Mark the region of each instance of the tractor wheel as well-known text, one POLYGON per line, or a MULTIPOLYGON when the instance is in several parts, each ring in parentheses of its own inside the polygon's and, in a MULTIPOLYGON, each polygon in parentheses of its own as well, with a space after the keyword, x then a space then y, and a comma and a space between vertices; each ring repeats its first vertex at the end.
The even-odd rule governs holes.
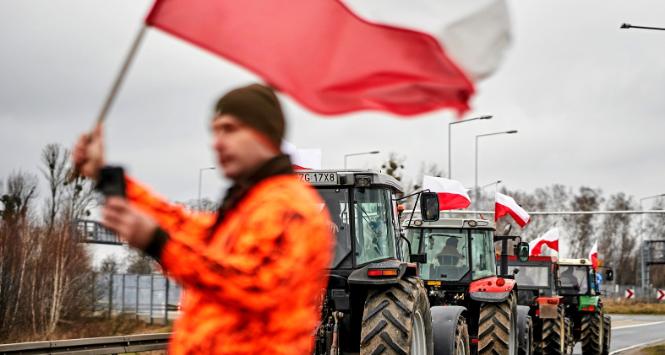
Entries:
POLYGON ((467 324, 463 317, 459 317, 458 320, 455 333, 455 345, 453 355, 470 355, 470 344, 467 324))
POLYGON ((603 347, 603 351, 602 353, 603 355, 607 355, 609 354, 611 339, 611 317, 606 315, 605 314, 603 318, 604 322, 603 347))
POLYGON ((530 309, 528 306, 517 306, 518 318, 518 355, 531 355, 533 352, 533 325, 532 320, 528 313, 530 309))
POLYGON ((602 354, 603 348, 603 317, 601 312, 592 312, 594 313, 583 314, 581 324, 581 329, 582 351, 583 355, 592 355, 602 354))
POLYGON ((565 355, 567 346, 566 334, 567 332, 563 308, 559 307, 557 319, 542 319, 542 346, 544 355, 565 355))
POLYGON ((565 342, 566 346, 565 350, 565 354, 569 355, 574 353, 573 352, 575 343, 573 336, 573 324, 572 320, 566 317, 564 320, 565 328, 565 342))
POLYGON ((428 298, 424 286, 420 280, 413 278, 405 278, 395 285, 388 288, 383 288, 369 291, 365 304, 363 314, 361 334, 360 355, 396 354, 401 355, 427 355, 433 352, 432 324, 428 298))
POLYGON ((512 355, 517 354, 518 349, 517 336, 517 317, 516 298, 514 293, 511 293, 505 301, 497 303, 483 303, 480 309, 478 339, 478 355, 512 355))

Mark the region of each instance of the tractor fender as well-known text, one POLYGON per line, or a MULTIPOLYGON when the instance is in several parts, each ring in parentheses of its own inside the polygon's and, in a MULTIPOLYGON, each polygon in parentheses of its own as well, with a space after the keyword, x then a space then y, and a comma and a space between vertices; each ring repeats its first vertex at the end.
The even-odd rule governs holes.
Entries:
MULTIPOLYGON (((530 341, 531 339, 531 330, 529 325, 530 315, 529 316, 530 307, 518 305, 517 308, 517 316, 518 338, 518 344, 520 349, 530 349, 531 345, 530 341)), ((524 351, 525 354, 530 354, 530 351, 524 351)))
POLYGON ((466 308, 461 306, 435 306, 430 308, 432 319, 432 329, 434 344, 435 354, 453 354, 455 349, 456 331, 459 318, 462 317, 464 312, 466 312, 466 308))
POLYGON ((492 276, 471 282, 469 288, 469 294, 472 300, 483 302, 502 302, 509 297, 511 293, 516 287, 516 281, 513 279, 504 278, 496 276, 492 276))
POLYGON ((348 284, 373 285, 393 285, 398 284, 401 279, 410 274, 409 266, 407 263, 394 259, 368 264, 354 271, 348 276, 348 284), (375 271, 380 270, 396 271, 395 275, 383 276, 370 276, 370 271, 375 271))

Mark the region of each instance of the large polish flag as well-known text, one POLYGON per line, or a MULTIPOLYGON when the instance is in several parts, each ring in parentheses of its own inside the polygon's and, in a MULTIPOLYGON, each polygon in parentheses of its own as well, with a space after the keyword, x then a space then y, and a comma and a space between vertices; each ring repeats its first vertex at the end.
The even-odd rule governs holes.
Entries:
POLYGON ((520 227, 523 227, 530 222, 530 217, 528 213, 511 197, 497 192, 495 195, 496 202, 495 203, 495 221, 496 221, 506 215, 510 215, 520 227))
POLYGON ((598 266, 599 262, 598 261, 598 242, 596 241, 593 245, 589 254, 589 258, 591 261, 593 269, 596 270, 598 266))
POLYGON ((474 81, 489 75, 497 66, 510 38, 508 13, 505 0, 346 0, 242 0, 156 0, 147 18, 146 23, 247 68, 264 79, 266 83, 291 96, 312 111, 322 114, 338 114, 361 110, 380 110, 402 115, 413 115, 443 108, 452 108, 461 113, 469 109, 469 101, 474 91, 474 81))
POLYGON ((534 256, 543 255, 551 255, 554 250, 558 256, 559 248, 559 237, 560 233, 558 227, 553 227, 540 237, 537 238, 529 242, 530 251, 530 255, 534 256))
POLYGON ((282 149, 283 153, 289 155, 291 160, 292 166, 294 170, 316 170, 322 168, 322 151, 319 149, 305 149, 299 148, 292 143, 286 141, 282 141, 282 149))
POLYGON ((462 209, 468 207, 471 202, 466 189, 461 183, 455 180, 425 175, 423 178, 423 189, 432 191, 437 193, 439 204, 439 210, 447 210, 462 209))

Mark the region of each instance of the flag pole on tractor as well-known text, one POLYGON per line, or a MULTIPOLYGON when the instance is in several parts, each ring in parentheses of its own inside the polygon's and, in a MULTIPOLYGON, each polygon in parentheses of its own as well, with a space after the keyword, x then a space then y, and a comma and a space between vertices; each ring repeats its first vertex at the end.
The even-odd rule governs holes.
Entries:
MULTIPOLYGON (((143 22, 140 29, 136 35, 128 53, 125 58, 121 67, 114 80, 112 87, 108 93, 95 122, 93 129, 104 122, 109 111, 114 101, 128 71, 134 59, 147 30, 147 25, 143 22)), ((73 168, 69 178, 70 182, 76 179, 80 174, 77 168, 73 168)))

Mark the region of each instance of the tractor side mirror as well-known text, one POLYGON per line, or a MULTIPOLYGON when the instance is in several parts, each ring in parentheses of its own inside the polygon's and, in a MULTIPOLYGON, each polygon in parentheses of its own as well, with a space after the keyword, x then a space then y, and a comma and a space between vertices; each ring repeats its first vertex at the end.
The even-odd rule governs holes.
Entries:
POLYGON ((517 255, 518 259, 520 262, 524 262, 528 261, 529 255, 529 243, 525 242, 521 242, 516 245, 515 255, 517 255))
POLYGON ((428 222, 433 222, 439 220, 439 206, 438 197, 436 193, 432 192, 422 192, 420 197, 420 201, 421 215, 423 221, 428 222))
POLYGON ((608 281, 613 281, 614 277, 614 273, 612 268, 607 268, 605 271, 605 280, 608 281))
POLYGON ((427 255, 425 254, 410 254, 410 259, 409 257, 410 262, 423 264, 427 263, 427 255))
POLYGON ((512 229, 512 225, 511 224, 507 224, 504 228, 503 231, 503 235, 505 236, 509 235, 512 229))

